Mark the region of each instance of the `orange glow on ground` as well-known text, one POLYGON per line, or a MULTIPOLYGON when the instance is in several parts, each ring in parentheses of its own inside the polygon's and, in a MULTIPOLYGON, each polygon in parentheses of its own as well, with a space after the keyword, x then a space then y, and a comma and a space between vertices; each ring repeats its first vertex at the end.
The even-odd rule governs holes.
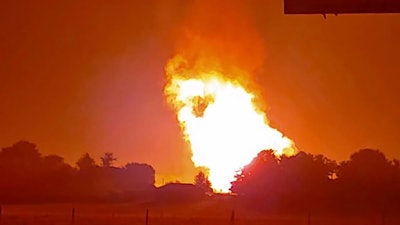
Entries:
POLYGON ((206 72, 200 71, 191 78, 183 78, 188 71, 176 69, 177 61, 182 60, 182 57, 176 57, 169 62, 166 68, 167 75, 171 78, 165 89, 166 94, 170 103, 176 111, 178 120, 183 131, 186 141, 190 144, 193 154, 192 159, 195 165, 209 168, 209 178, 215 191, 222 192, 228 192, 235 175, 241 168, 247 164, 263 149, 273 149, 277 155, 286 154, 293 154, 295 150, 294 143, 277 130, 269 126, 266 116, 254 105, 254 95, 246 90, 239 82, 224 79, 224 75, 216 71, 206 72))

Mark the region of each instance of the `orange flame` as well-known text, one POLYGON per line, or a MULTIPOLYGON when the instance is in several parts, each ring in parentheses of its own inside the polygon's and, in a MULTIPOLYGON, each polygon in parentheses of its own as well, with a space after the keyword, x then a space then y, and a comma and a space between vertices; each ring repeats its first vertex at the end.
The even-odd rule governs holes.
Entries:
POLYGON ((183 41, 179 42, 180 48, 179 53, 168 62, 166 66, 167 83, 164 91, 169 103, 175 110, 185 139, 190 145, 192 152, 192 160, 196 166, 203 166, 209 168, 209 178, 215 191, 228 192, 236 174, 241 168, 249 163, 262 149, 273 149, 277 155, 295 153, 295 147, 293 141, 286 137, 279 131, 269 126, 266 116, 256 104, 256 95, 245 88, 249 86, 251 71, 260 66, 264 50, 262 46, 262 42, 248 25, 243 17, 230 1, 224 5, 223 1, 218 1, 219 7, 208 7, 215 4, 202 4, 204 1, 198 1, 188 21, 191 29, 185 29, 183 41), (220 13, 219 8, 224 8, 224 13, 220 13))

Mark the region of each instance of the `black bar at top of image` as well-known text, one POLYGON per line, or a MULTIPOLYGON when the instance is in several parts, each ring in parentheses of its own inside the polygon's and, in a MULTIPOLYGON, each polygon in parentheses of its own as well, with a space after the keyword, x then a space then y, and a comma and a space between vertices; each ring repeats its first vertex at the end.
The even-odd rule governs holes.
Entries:
POLYGON ((284 13, 287 14, 351 14, 368 13, 372 14, 377 13, 400 13, 400 0, 284 0, 284 13))

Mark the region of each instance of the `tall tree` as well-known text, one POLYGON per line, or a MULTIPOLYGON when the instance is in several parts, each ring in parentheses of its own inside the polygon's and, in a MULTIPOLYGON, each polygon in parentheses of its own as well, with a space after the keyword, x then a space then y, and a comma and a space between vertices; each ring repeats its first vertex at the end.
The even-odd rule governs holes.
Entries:
POLYGON ((113 156, 113 153, 109 152, 105 153, 104 154, 101 158, 102 166, 103 167, 108 168, 112 166, 113 164, 113 163, 118 159, 113 156))
POLYGON ((92 169, 96 167, 95 160, 88 154, 90 153, 85 153, 76 163, 76 164, 81 171, 86 170, 92 169))
POLYGON ((194 185, 198 187, 204 191, 204 193, 211 194, 213 191, 211 187, 211 183, 208 178, 205 174, 204 172, 200 171, 195 177, 194 181, 194 185))

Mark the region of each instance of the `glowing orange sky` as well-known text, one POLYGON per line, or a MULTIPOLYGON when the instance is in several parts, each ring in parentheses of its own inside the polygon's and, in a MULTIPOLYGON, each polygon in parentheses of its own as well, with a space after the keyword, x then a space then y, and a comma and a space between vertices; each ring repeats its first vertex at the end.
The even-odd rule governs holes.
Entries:
MULTIPOLYGON (((165 62, 172 56, 174 41, 169 34, 181 20, 191 1, 184 0, 164 1, 121 1, 115 4, 99 1, 87 1, 78 3, 42 0, 22 3, 7 0, 0 9, 0 142, 0 146, 5 147, 23 138, 36 143, 41 151, 46 154, 54 153, 64 156, 68 162, 74 162, 86 151, 97 157, 108 150, 114 152, 121 164, 130 161, 146 162, 152 164, 158 173, 173 175, 182 180, 192 180, 193 170, 189 151, 183 141, 174 114, 166 104, 163 94, 165 62)), ((400 132, 400 93, 400 15, 348 15, 330 16, 325 20, 320 16, 283 16, 283 0, 259 1, 253 0, 246 5, 260 35, 265 41, 265 55, 264 66, 256 75, 256 81, 262 88, 263 98, 267 105, 267 115, 272 125, 294 140, 299 149, 313 153, 322 153, 331 158, 339 160, 347 158, 350 153, 364 147, 379 148, 391 158, 400 158, 398 139, 400 132)))

